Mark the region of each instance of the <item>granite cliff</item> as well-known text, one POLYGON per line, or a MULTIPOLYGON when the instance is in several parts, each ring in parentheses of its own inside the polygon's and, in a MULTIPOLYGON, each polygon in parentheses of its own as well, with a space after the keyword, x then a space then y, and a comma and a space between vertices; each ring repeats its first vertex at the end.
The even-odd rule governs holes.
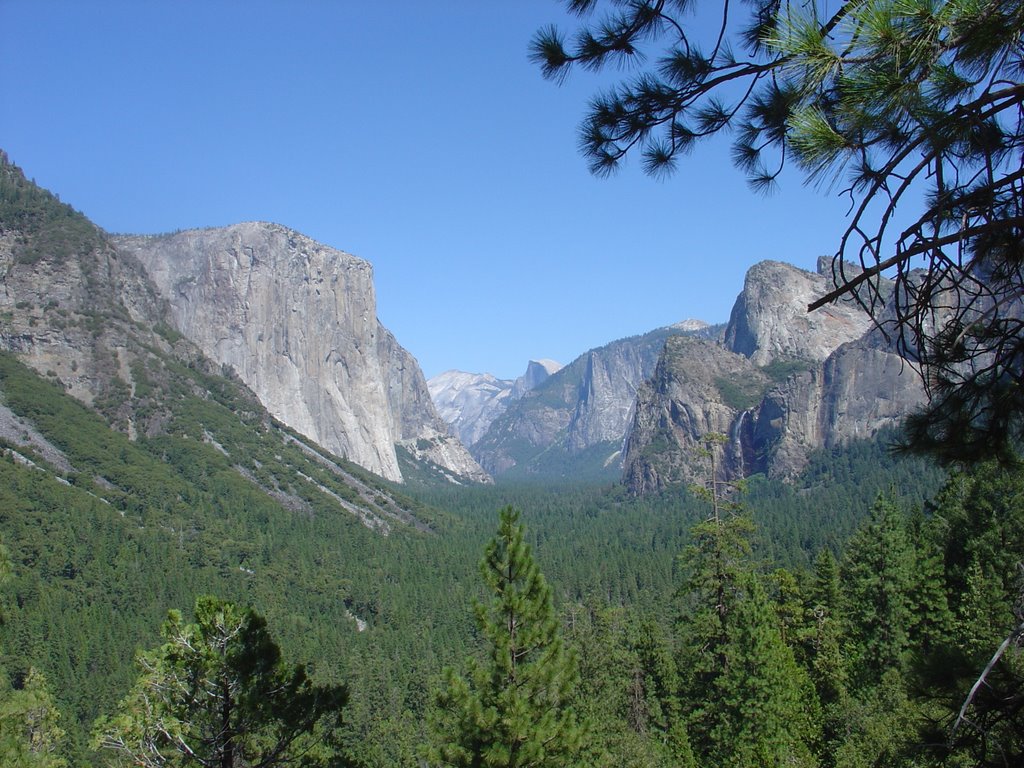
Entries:
POLYGON ((77 212, 34 185, 0 152, 0 281, 0 350, 12 352, 36 371, 53 380, 76 399, 99 410, 117 428, 133 436, 158 427, 162 416, 158 411, 147 411, 144 420, 129 402, 135 388, 135 365, 153 349, 191 361, 198 359, 198 351, 161 333, 169 318, 169 308, 155 290, 138 260, 115 249, 102 231, 77 212))
POLYGON ((497 474, 513 471, 528 476, 580 477, 584 475, 614 477, 619 475, 619 457, 623 438, 630 421, 638 387, 652 375, 665 340, 675 334, 712 335, 716 330, 699 321, 689 321, 675 326, 658 329, 646 334, 619 340, 587 352, 550 376, 519 399, 512 401, 471 447, 473 455, 487 471, 497 474))
POLYGON ((921 382, 854 301, 831 305, 809 316, 805 310, 809 301, 827 292, 832 284, 828 263, 821 262, 818 275, 776 262, 761 262, 750 269, 727 326, 722 344, 669 339, 652 379, 640 389, 624 449, 624 481, 634 493, 644 493, 694 479, 705 470, 697 452, 703 435, 712 431, 728 436, 719 467, 720 478, 734 478, 762 472, 775 477, 791 478, 805 466, 810 450, 840 445, 854 439, 871 438, 925 403, 921 382))
POLYGON ((822 361, 843 343, 860 339, 872 326, 871 318, 853 301, 844 301, 831 304, 809 314, 806 307, 833 287, 831 277, 825 277, 825 263, 819 264, 819 271, 815 274, 778 261, 763 261, 751 266, 745 277, 744 286, 735 303, 725 332, 724 345, 729 350, 747 357, 756 365, 763 366, 777 360, 793 360, 822 361))
POLYGON ((439 462, 455 476, 475 480, 488 479, 458 441, 447 435, 447 429, 435 412, 418 364, 377 321, 372 266, 364 261, 273 223, 244 223, 227 227, 185 231, 168 235, 117 237, 117 248, 141 262, 170 309, 171 324, 213 360, 236 373, 274 417, 331 451, 391 480, 402 481, 395 445, 411 446, 423 458, 439 462))
MULTIPOLYGON (((230 369, 212 359, 174 328, 171 307, 151 281, 143 264, 82 215, 27 179, 0 150, 0 431, 0 455, 74 489, 86 506, 97 499, 129 529, 171 531, 177 547, 191 547, 201 540, 227 544, 210 531, 240 522, 235 513, 243 507, 257 518, 273 510, 310 519, 321 513, 335 521, 351 515, 368 528, 385 536, 397 526, 428 530, 417 503, 393 491, 383 480, 350 462, 327 454, 307 437, 275 420, 230 369)), ((234 567, 246 556, 230 543, 221 552, 234 567)))

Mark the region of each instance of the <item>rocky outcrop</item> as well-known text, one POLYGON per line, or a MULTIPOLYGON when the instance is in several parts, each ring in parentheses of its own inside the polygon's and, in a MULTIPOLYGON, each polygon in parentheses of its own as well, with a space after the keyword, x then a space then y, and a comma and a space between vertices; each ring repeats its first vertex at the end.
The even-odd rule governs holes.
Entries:
POLYGON ((523 375, 513 381, 511 395, 514 400, 522 397, 528 392, 543 384, 550 376, 556 373, 563 367, 561 363, 548 359, 530 360, 523 375))
POLYGON ((484 435, 490 426, 505 410, 512 401, 518 399, 545 381, 562 367, 560 363, 551 360, 543 359, 529 362, 525 373, 515 380, 499 379, 490 374, 477 374, 451 370, 430 379, 427 383, 432 400, 441 418, 466 446, 472 446, 484 435))
POLYGON ((840 347, 821 365, 792 377, 769 393, 759 407, 754 423, 751 442, 755 449, 771 456, 766 468, 772 476, 791 477, 805 466, 808 453, 815 448, 830 448, 858 439, 871 438, 883 429, 898 424, 906 415, 926 404, 920 376, 898 355, 879 342, 876 332, 840 347))
POLYGON ((437 412, 464 444, 471 447, 486 431, 495 418, 503 412, 512 393, 512 381, 497 378, 490 374, 477 374, 454 370, 449 370, 428 380, 428 387, 437 412))
POLYGON ((832 288, 831 272, 815 274, 781 262, 765 261, 754 265, 747 273, 743 290, 735 302, 725 334, 725 346, 733 352, 747 356, 757 365, 764 366, 774 361, 801 360, 821 362, 842 344, 859 339, 872 327, 872 320, 854 301, 846 300, 825 306, 813 313, 807 313, 807 306, 832 288))
POLYGON ((583 371, 576 401, 566 432, 565 444, 569 453, 578 453, 593 445, 604 442, 621 443, 632 414, 638 386, 650 375, 651 365, 657 358, 653 354, 656 343, 619 344, 586 353, 582 358, 583 371))
POLYGON ((624 450, 624 481, 634 493, 644 493, 700 478, 708 470, 698 454, 702 435, 712 432, 726 436, 718 467, 721 480, 762 472, 785 479, 802 471, 812 450, 837 446, 852 440, 873 437, 925 403, 921 381, 856 304, 824 308, 824 314, 807 316, 806 304, 827 291, 831 280, 776 262, 765 262, 750 269, 724 337, 724 345, 677 338, 668 341, 653 378, 641 388, 624 450))
MULTIPOLYGON (((154 331, 167 321, 167 305, 159 297, 137 259, 118 252, 89 220, 26 180, 0 153, 0 173, 5 183, 19 189, 23 204, 31 210, 45 212, 37 218, 25 216, 0 219, 0 349, 16 353, 20 359, 39 373, 57 382, 74 398, 103 412, 113 425, 133 436, 147 427, 136 423, 126 402, 134 387, 132 365, 149 348, 171 349, 169 342, 154 331)), ((8 209, 12 214, 18 210, 12 205, 8 209)))
MULTIPOLYGON (((705 435, 712 433, 732 436, 740 413, 745 413, 732 390, 740 382, 756 394, 768 387, 769 379, 747 357, 732 352, 712 341, 677 336, 668 339, 653 376, 638 391, 635 413, 624 446, 624 482, 635 493, 640 494, 658 490, 677 483, 690 481, 706 472, 706 462, 699 452, 705 435)), ((737 437, 725 445, 725 460, 720 467, 720 479, 743 472, 745 457, 743 441, 737 437)))
POLYGON ((377 322, 372 267, 362 259, 326 246, 277 224, 245 223, 228 227, 186 231, 163 236, 117 238, 117 247, 139 259, 170 306, 173 326, 219 364, 233 370, 276 418, 331 451, 389 479, 402 480, 394 445, 408 440, 437 438, 436 417, 417 364, 377 322))

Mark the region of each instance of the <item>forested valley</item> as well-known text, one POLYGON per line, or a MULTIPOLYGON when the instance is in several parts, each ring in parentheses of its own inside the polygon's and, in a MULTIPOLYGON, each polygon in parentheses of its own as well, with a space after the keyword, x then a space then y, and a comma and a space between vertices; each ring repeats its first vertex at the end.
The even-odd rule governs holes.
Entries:
MULTIPOLYGON (((934 205, 906 235, 914 244, 896 255, 902 293, 921 302, 897 320, 933 359, 930 409, 910 421, 913 441, 949 463, 891 450, 907 436, 890 432, 818 453, 792 483, 758 475, 727 486, 711 467, 719 445, 709 434, 704 481, 634 498, 619 484, 587 480, 478 486, 439 482, 405 459, 404 484, 393 484, 326 452, 271 416, 228 366, 216 366, 170 325, 143 270, 84 217, 29 181, 0 154, 0 347, 0 764, 3 768, 356 766, 367 768, 735 767, 914 768, 1024 765, 1024 470, 1021 466, 1021 169, 1020 3, 895 3, 842 3, 833 20, 859 18, 841 46, 819 18, 793 18, 767 49, 771 61, 747 65, 753 122, 742 128, 736 158, 763 186, 775 181, 760 161, 761 138, 795 151, 819 175, 844 151, 861 151, 852 188, 887 197, 903 160, 924 145, 932 154, 894 187, 878 238, 909 181, 919 176, 937 185, 922 196, 934 205), (807 83, 787 90, 774 77, 802 55, 807 83), (972 238, 975 256, 954 268, 942 248, 972 238), (956 322, 934 330, 934 297, 957 309, 956 322), (909 253, 935 258, 928 281, 904 265, 909 253), (871 165, 872 147, 892 151, 895 165, 871 165), (947 300, 949 273, 973 291, 947 300)), ((594 105, 582 139, 597 172, 608 171, 636 145, 656 173, 698 138, 682 110, 734 76, 731 46, 715 45, 709 59, 683 35, 672 43, 665 84, 648 77, 594 105)), ((687 3, 627 2, 619 24, 577 35, 568 50, 554 27, 534 39, 534 58, 553 79, 574 63, 591 70, 661 33, 681 29, 664 11, 687 3)), ((736 114, 714 100, 690 122, 705 137, 726 128, 736 114)), ((880 254, 866 248, 862 271, 835 290, 850 291, 885 268, 880 254)), ((759 46, 780 5, 752 3, 759 46)), ((847 232, 860 235, 864 205, 847 232)))
MULTIPOLYGON (((313 764, 398 765, 1014 765, 1021 759, 1021 649, 1009 640, 1019 635, 1024 516, 1024 475, 995 465, 947 476, 923 459, 893 456, 885 439, 818 454, 798 482, 786 485, 758 477, 732 492, 681 488, 657 497, 633 499, 616 486, 606 486, 386 487, 428 524, 395 526, 386 537, 349 515, 318 509, 300 514, 285 509, 237 474, 216 446, 187 437, 201 420, 225 446, 242 410, 236 402, 182 398, 172 434, 132 441, 9 356, 1 357, 0 382, 6 405, 60 448, 79 472, 70 474, 9 443, 0 462, 0 519, 5 555, 0 642, 4 670, 1 751, 8 765, 205 764, 145 735, 155 718, 146 686, 175 663, 196 671, 172 648, 232 616, 252 629, 274 675, 291 680, 295 699, 332 703, 307 730, 291 723, 301 750, 277 754, 313 764), (518 530, 525 539, 512 553, 538 570, 516 611, 545 630, 522 662, 559 665, 534 684, 558 690, 557 709, 572 714, 569 747, 520 762, 508 755, 474 763, 503 732, 470 714, 513 707, 504 722, 541 723, 543 695, 511 703, 493 688, 495 649, 509 646, 487 605, 509 591, 481 579, 480 558, 518 530), (500 510, 510 506, 521 511, 506 525, 495 539, 500 510)), ((263 709, 256 743, 286 730, 263 709)), ((192 720, 207 717, 193 701, 192 720)), ((281 453, 280 466, 299 459, 281 453)))

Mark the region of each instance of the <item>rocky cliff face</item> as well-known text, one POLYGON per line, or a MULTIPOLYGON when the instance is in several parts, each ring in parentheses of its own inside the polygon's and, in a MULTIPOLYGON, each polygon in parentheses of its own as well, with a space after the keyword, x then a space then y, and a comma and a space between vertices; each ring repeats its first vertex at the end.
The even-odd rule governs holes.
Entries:
POLYGON ((674 483, 694 480, 707 470, 696 452, 702 435, 713 431, 727 436, 719 465, 721 478, 734 478, 759 472, 790 478, 805 467, 809 451, 873 436, 924 403, 922 383, 854 304, 828 308, 822 315, 807 317, 806 304, 829 289, 830 279, 775 262, 765 262, 750 269, 724 336, 724 346, 674 339, 668 342, 653 378, 640 390, 624 453, 624 480, 635 494, 658 490, 674 483))
POLYGON ((504 412, 492 422, 487 431, 470 449, 485 469, 495 475, 515 469, 529 474, 572 474, 580 469, 579 462, 586 453, 586 461, 610 474, 617 473, 617 459, 625 431, 630 419, 637 388, 652 374, 665 339, 684 330, 665 327, 644 335, 614 342, 584 354, 543 381, 519 400, 511 401, 504 412), (588 455, 595 450, 599 455, 588 455))
POLYGON ((732 352, 713 341, 676 336, 667 340, 653 376, 643 384, 637 395, 635 412, 624 446, 624 483, 637 494, 652 491, 701 476, 705 462, 699 455, 703 437, 712 432, 732 437, 726 445, 719 480, 733 473, 732 468, 742 466, 746 457, 742 440, 734 432, 738 412, 743 412, 743 403, 736 400, 744 395, 733 391, 739 382, 747 389, 748 397, 765 389, 771 380, 746 357, 732 352))
POLYGON ((477 374, 451 370, 434 377, 427 382, 431 397, 440 416, 456 434, 464 445, 471 447, 484 435, 495 419, 502 414, 511 402, 518 399, 542 383, 561 368, 561 364, 551 360, 530 361, 524 375, 514 380, 498 379, 489 373, 477 374))
POLYGON ((792 377, 768 393, 754 415, 750 440, 756 451, 769 451, 771 458, 766 467, 770 474, 788 477, 803 469, 809 451, 819 447, 830 448, 857 439, 870 438, 884 428, 897 425, 903 417, 926 404, 920 377, 874 331, 855 341, 842 345, 820 365, 792 377))
MULTIPOLYGON (((187 231, 165 236, 117 238, 118 248, 142 262, 161 295, 169 302, 173 326, 219 364, 233 370, 276 418, 333 452, 393 481, 402 480, 394 445, 419 438, 432 441, 438 437, 437 420, 417 364, 377 322, 371 265, 361 259, 325 246, 282 226, 263 223, 246 223, 222 228, 187 231)), ((474 464, 467 455, 460 468, 474 464)))
MULTIPOLYGON (((169 317, 167 305, 157 294, 138 260, 113 248, 104 233, 84 217, 34 185, 0 153, 0 262, 0 349, 13 352, 36 371, 61 384, 70 395, 103 413, 112 425, 132 435, 150 430, 150 423, 139 423, 128 401, 135 387, 133 366, 154 348, 169 352, 173 343, 153 329, 162 327, 169 317)), ((186 359, 196 351, 181 344, 180 356, 186 359)), ((161 413, 149 412, 147 419, 159 423, 161 413)))
POLYGON ((450 434, 448 426, 438 413, 432 401, 427 383, 418 363, 412 355, 400 345, 392 334, 381 326, 378 336, 378 352, 388 376, 386 384, 393 433, 398 436, 398 444, 405 448, 417 461, 431 463, 442 469, 449 480, 457 482, 491 483, 492 479, 477 463, 460 440, 450 434))
MULTIPOLYGON (((145 499, 152 462, 165 462, 173 468, 169 475, 153 474, 163 484, 182 469, 182 476, 155 492, 177 496, 186 489, 213 502, 222 492, 205 486, 208 473, 233 472, 241 483, 289 511, 308 515, 332 509, 341 515, 352 514, 367 527, 386 536, 397 525, 429 530, 412 512, 414 506, 359 468, 328 455, 301 435, 276 423, 249 389, 174 328, 171 310, 136 257, 116 248, 109 237, 81 215, 29 181, 0 151, 0 351, 10 353, 90 408, 104 424, 128 435, 129 439, 154 438, 115 457, 105 449, 90 455, 79 454, 73 463, 45 423, 56 398, 40 413, 9 410, 5 401, 14 390, 0 391, 0 436, 14 447, 7 454, 67 482, 74 472, 81 490, 96 496, 130 519, 153 501, 145 499), (203 479, 194 484, 194 461, 204 462, 203 479)), ((20 378, 18 365, 5 359, 3 387, 20 378)), ((405 354, 392 340, 383 342, 387 357, 403 361, 405 354)), ((93 436, 104 442, 109 431, 97 425, 93 436)), ((167 520, 189 514, 187 502, 167 520)), ((231 480, 213 486, 232 489, 231 480)), ((407 361, 395 367, 415 368, 407 361)), ((17 387, 34 386, 23 379, 17 387)))
POLYGON ((743 290, 735 302, 725 334, 725 346, 732 351, 746 356, 757 365, 763 366, 778 360, 793 360, 822 361, 843 343, 854 341, 868 332, 872 325, 871 319, 853 301, 844 301, 826 306, 813 313, 806 312, 807 305, 834 287, 830 275, 811 273, 781 262, 765 261, 754 265, 747 273, 743 290))
POLYGON ((538 387, 563 367, 561 363, 548 359, 530 360, 524 373, 512 383, 512 400, 518 399, 522 397, 528 392, 538 387))

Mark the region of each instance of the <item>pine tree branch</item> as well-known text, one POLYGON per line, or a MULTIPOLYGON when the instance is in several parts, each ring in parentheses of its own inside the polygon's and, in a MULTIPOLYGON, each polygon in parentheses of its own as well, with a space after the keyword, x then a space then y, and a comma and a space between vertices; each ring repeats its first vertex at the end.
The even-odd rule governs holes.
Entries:
POLYGON ((853 291, 856 287, 886 270, 922 253, 958 242, 962 239, 989 232, 999 228, 1024 227, 1024 217, 1012 217, 971 227, 940 238, 929 239, 921 242, 870 268, 866 269, 837 288, 808 305, 809 313, 853 291))
POLYGON ((986 683, 987 677, 1011 644, 1024 637, 1024 622, 1022 622, 1002 643, 972 687, 967 698, 961 707, 958 715, 951 730, 950 739, 952 741, 963 722, 967 722, 966 713, 981 686, 986 683))

